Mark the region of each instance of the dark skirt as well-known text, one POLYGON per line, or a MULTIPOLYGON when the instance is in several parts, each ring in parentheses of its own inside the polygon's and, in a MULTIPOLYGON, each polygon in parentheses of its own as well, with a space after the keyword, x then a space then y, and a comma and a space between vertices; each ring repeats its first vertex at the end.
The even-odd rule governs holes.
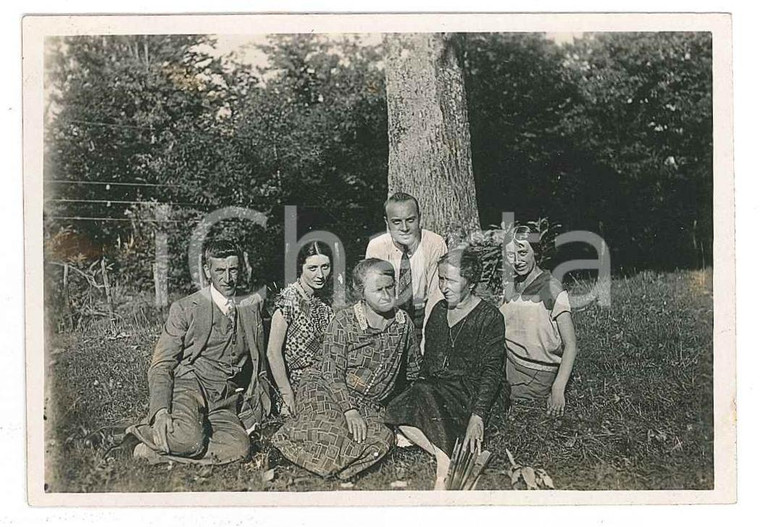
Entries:
POLYGON ((407 425, 420 429, 433 444, 451 457, 457 437, 463 440, 471 414, 470 405, 471 396, 470 391, 461 379, 428 378, 418 380, 397 397, 391 401, 386 410, 385 423, 391 425, 407 425))

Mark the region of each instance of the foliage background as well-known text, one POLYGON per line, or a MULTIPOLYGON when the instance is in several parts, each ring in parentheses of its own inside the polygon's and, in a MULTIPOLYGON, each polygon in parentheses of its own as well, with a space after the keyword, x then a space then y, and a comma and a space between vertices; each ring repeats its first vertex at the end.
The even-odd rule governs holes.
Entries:
MULTIPOLYGON (((298 205, 298 236, 310 230, 327 230, 338 235, 345 245, 349 266, 362 256, 368 237, 384 230, 381 206, 387 192, 387 133, 382 44, 369 44, 364 36, 277 35, 260 47, 269 62, 257 67, 217 53, 213 36, 158 36, 58 37, 47 42, 46 81, 45 231, 48 262, 69 262, 83 270, 105 255, 119 284, 137 293, 152 289, 153 237, 158 227, 170 235, 170 291, 174 297, 192 290, 186 263, 187 241, 194 223, 205 213, 230 205, 254 208, 270 218, 264 229, 230 219, 217 227, 243 239, 250 256, 256 284, 283 282, 283 205, 298 205), (171 203, 170 223, 153 222, 157 204, 171 203)), ((502 212, 513 211, 519 221, 547 217, 567 230, 588 229, 605 237, 616 272, 627 275, 643 269, 707 268, 712 262, 712 145, 711 38, 709 33, 658 33, 588 34, 562 46, 538 33, 460 34, 472 139, 473 166, 483 227, 500 224, 502 212)), ((47 265, 50 306, 60 299, 60 265, 47 265)), ((563 247, 559 260, 585 254, 580 247, 563 247)))

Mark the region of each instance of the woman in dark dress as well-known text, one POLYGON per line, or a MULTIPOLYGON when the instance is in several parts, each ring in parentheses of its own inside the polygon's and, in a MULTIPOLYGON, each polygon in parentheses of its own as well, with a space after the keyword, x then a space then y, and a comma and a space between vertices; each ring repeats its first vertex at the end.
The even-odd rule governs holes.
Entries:
POLYGON ((484 424, 501 383, 505 353, 504 342, 504 321, 498 310, 473 293, 483 269, 477 255, 465 249, 452 251, 439 260, 438 268, 440 289, 445 298, 433 307, 425 329, 426 349, 419 379, 390 403, 387 408, 386 423, 394 425, 411 441, 436 457, 437 464, 435 489, 444 490, 452 452, 457 438, 463 439, 464 447, 479 452, 483 441, 484 424))

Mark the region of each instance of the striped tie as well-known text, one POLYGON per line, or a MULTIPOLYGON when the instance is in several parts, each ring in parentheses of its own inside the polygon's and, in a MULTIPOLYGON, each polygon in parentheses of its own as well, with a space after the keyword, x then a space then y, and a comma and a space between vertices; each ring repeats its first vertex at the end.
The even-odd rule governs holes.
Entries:
POLYGON ((397 307, 407 312, 413 317, 413 310, 414 310, 411 266, 408 251, 405 249, 402 254, 399 271, 399 278, 397 286, 397 307))
POLYGON ((233 328, 235 328, 237 311, 236 305, 232 299, 228 299, 227 304, 227 311, 226 315, 228 318, 233 328))

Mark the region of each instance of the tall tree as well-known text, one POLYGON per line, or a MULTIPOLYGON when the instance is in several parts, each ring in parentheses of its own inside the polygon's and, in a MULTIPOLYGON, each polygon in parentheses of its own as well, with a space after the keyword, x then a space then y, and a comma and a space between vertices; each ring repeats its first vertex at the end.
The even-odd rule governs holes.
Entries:
POLYGON ((432 34, 397 34, 386 36, 387 57, 386 64, 386 85, 389 149, 388 178, 389 192, 406 191, 419 199, 423 221, 428 229, 444 234, 454 228, 480 226, 472 166, 469 125, 463 73, 456 35, 432 34))

